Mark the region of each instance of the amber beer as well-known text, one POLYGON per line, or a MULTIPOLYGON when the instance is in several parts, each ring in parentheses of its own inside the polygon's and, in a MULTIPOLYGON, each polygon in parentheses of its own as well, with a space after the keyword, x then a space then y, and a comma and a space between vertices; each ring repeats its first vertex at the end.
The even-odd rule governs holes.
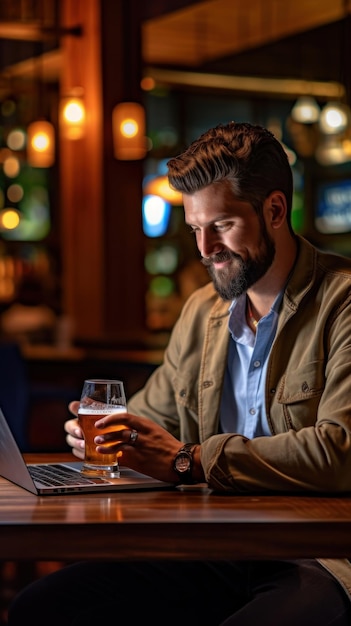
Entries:
POLYGON ((85 456, 83 469, 84 473, 101 473, 101 470, 105 470, 110 476, 114 471, 118 472, 118 467, 117 456, 115 452, 110 454, 103 454, 96 451, 96 445, 93 439, 97 436, 105 433, 124 429, 125 425, 112 425, 104 429, 97 429, 94 425, 96 421, 109 414, 119 412, 127 412, 124 406, 119 407, 117 406, 107 409, 93 410, 89 406, 85 408, 80 407, 78 413, 78 418, 79 424, 83 432, 85 443, 85 456))

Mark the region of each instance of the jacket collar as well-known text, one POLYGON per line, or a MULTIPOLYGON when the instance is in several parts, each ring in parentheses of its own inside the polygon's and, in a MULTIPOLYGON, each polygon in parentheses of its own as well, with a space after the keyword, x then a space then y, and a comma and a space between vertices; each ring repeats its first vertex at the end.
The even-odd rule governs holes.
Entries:
POLYGON ((311 288, 313 284, 316 271, 317 259, 317 253, 316 248, 301 236, 296 236, 298 246, 296 260, 285 289, 285 303, 295 312, 304 296, 311 288))
MULTIPOLYGON (((301 301, 305 295, 310 289, 313 283, 316 269, 317 259, 317 252, 314 246, 301 236, 296 235, 297 245, 297 254, 295 262, 285 289, 284 298, 285 302, 290 309, 290 313, 294 313, 297 309, 301 301)), ((211 310, 210 317, 213 319, 219 319, 229 316, 231 303, 227 301, 223 301, 218 295, 211 310)), ((213 293, 217 293, 214 288, 212 284, 213 293)))

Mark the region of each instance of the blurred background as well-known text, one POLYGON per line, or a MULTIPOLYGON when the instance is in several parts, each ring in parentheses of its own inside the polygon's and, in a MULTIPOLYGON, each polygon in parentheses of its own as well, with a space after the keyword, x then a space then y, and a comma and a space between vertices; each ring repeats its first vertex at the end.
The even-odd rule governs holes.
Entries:
MULTIPOLYGON (((85 0, 0 0, 0 404, 23 452, 67 451, 63 429, 70 400, 79 398, 84 377, 123 378, 128 397, 142 385, 161 360, 167 340, 187 296, 209 279, 198 258, 193 237, 184 226, 181 198, 171 192, 165 179, 166 163, 209 127, 233 120, 261 124, 271 129, 287 150, 295 181, 293 228, 321 248, 351 255, 351 0, 85 0)), ((4 623, 9 600, 24 583, 61 565, 53 563, 0 563, 0 624, 4 623)))
MULTIPOLYGON (((159 361, 184 301, 193 290, 208 281, 208 275, 199 262, 194 240, 184 225, 181 198, 171 192, 165 179, 166 163, 209 127, 232 120, 258 123, 270 128, 284 145, 294 172, 295 186, 293 228, 320 247, 349 255, 351 251, 351 127, 350 108, 351 76, 351 1, 344 0, 219 0, 197 1, 175 0, 0 0, 0 314, 2 339, 19 347, 25 379, 29 383, 30 431, 24 448, 63 447, 62 427, 69 399, 78 395, 84 376, 117 376, 125 379, 128 396, 140 387, 159 361), (41 434, 41 414, 51 413, 51 429, 41 434)), ((7 402, 4 389, 0 383, 0 405, 7 402)))

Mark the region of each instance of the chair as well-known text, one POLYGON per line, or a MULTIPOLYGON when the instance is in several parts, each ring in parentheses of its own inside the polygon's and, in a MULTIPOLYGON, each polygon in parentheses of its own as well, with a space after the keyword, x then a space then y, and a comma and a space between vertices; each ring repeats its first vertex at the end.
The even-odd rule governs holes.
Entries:
POLYGON ((23 452, 29 451, 28 430, 29 388, 29 383, 27 375, 26 366, 19 345, 14 342, 2 340, 0 343, 0 406, 7 420, 20 449, 23 452))

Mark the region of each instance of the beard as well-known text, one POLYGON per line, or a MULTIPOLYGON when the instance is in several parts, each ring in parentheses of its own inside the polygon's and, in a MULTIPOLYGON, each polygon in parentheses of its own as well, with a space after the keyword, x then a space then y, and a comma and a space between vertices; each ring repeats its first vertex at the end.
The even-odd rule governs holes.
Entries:
POLYGON ((216 290, 223 300, 231 301, 244 293, 264 275, 272 264, 275 256, 275 245, 273 241, 269 236, 266 228, 264 228, 259 249, 255 257, 250 257, 245 260, 240 256, 228 250, 223 251, 210 257, 202 259, 202 263, 207 269, 216 290), (223 262, 225 261, 231 261, 230 265, 224 269, 216 270, 214 266, 214 262, 223 262))

